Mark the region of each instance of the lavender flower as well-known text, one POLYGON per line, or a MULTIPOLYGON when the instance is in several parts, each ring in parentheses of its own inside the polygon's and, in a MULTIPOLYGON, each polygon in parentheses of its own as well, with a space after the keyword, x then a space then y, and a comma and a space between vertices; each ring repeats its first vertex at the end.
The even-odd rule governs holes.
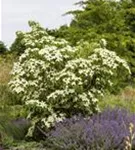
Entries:
MULTIPOLYGON (((133 125, 135 125, 135 115, 130 113, 123 109, 108 109, 101 113, 88 118, 84 118, 81 116, 68 119, 60 123, 57 123, 55 127, 48 136, 47 141, 46 139, 45 146, 46 146, 51 150, 123 150, 125 145, 124 144, 125 137, 129 136, 129 124, 132 122, 133 125)), ((135 147, 135 140, 133 139, 132 143, 134 146, 131 147, 135 147)), ((133 133, 135 130, 135 128, 133 128, 133 133)))

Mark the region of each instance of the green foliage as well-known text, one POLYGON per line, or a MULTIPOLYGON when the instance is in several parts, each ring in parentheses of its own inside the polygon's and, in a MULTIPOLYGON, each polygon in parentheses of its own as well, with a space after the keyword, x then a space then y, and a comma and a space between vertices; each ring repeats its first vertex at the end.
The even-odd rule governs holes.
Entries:
POLYGON ((34 142, 29 142, 24 141, 20 142, 15 142, 17 143, 14 142, 10 148, 13 150, 45 150, 47 149, 43 148, 42 144, 34 142))
POLYGON ((15 140, 19 140, 24 138, 28 128, 24 128, 24 126, 19 126, 13 123, 12 121, 15 120, 20 117, 26 116, 26 110, 20 105, 16 105, 19 104, 20 104, 17 99, 16 96, 11 93, 8 88, 6 84, 0 84, 0 117, 0 144, 3 145, 4 148, 10 147, 11 146, 13 141, 15 140))
MULTIPOLYGON (((69 39, 67 35, 65 35, 65 38, 69 40, 73 43, 75 43, 79 41, 80 39, 89 40, 97 39, 98 37, 105 33, 120 33, 123 29, 123 25, 124 21, 122 17, 124 16, 123 12, 119 3, 118 2, 105 0, 106 1, 100 0, 88 0, 86 1, 81 3, 82 10, 72 11, 71 11, 66 14, 72 14, 74 17, 71 23, 69 28, 67 28, 70 37, 69 39), (72 39, 71 37, 72 35, 72 39)), ((58 32, 62 32, 63 28, 59 28, 58 32)))
POLYGON ((10 148, 14 140, 18 140, 23 139, 27 131, 28 127, 24 130, 23 126, 18 126, 11 121, 16 120, 16 118, 25 117, 26 111, 20 104, 19 98, 18 100, 16 96, 17 95, 12 94, 7 84, 9 82, 10 78, 10 72, 13 65, 14 60, 16 60, 16 59, 13 54, 10 54, 6 53, 6 55, 2 55, 0 58, 0 97, 0 143, 4 149, 6 149, 10 148))
MULTIPOLYGON (((13 142, 13 141, 17 140, 18 141, 24 139, 26 133, 28 129, 28 123, 27 125, 25 124, 18 124, 9 117, 11 116, 5 113, 3 113, 0 109, 0 112, 2 112, 0 116, 0 145, 2 145, 2 147, 7 148, 11 146, 13 142)), ((12 113, 12 110, 11 112, 9 108, 10 113, 12 113)))
POLYGON ((1 40, 0 43, 0 54, 5 54, 3 53, 7 52, 8 49, 7 48, 3 42, 1 40))
POLYGON ((22 41, 23 37, 19 35, 19 37, 17 33, 16 33, 17 36, 15 40, 12 44, 10 48, 10 52, 13 53, 15 53, 17 55, 21 55, 24 51, 26 48, 22 43, 22 41))
POLYGON ((132 81, 134 80, 135 72, 135 65, 134 61, 135 55, 135 20, 134 22, 135 14, 135 7, 134 9, 135 4, 133 0, 122 0, 118 1, 112 0, 87 0, 79 3, 77 4, 81 5, 82 10, 77 10, 68 12, 67 14, 73 15, 73 18, 69 27, 67 26, 62 26, 52 34, 55 36, 64 38, 72 44, 70 45, 76 45, 80 40, 87 41, 90 43, 101 41, 99 40, 103 38, 106 39, 108 43, 106 48, 114 51, 128 62, 131 68, 132 76, 132 81))
POLYGON ((94 113, 98 111, 98 98, 104 94, 105 90, 110 90, 110 89, 114 83, 114 80, 119 78, 119 71, 123 71, 124 77, 130 73, 130 70, 126 62, 118 57, 115 53, 110 51, 105 48, 106 44, 105 40, 101 41, 102 48, 97 44, 90 45, 86 42, 87 43, 78 44, 78 46, 74 47, 69 46, 68 42, 62 39, 57 39, 53 37, 48 35, 46 31, 37 23, 33 22, 29 22, 32 29, 30 32, 25 33, 19 32, 18 34, 25 38, 21 39, 23 43, 26 48, 25 52, 20 56, 19 61, 15 63, 12 72, 12 79, 9 84, 12 92, 19 96, 22 101, 22 104, 28 108, 29 112, 28 118, 32 119, 33 125, 29 130, 28 135, 32 134, 33 136, 33 132, 36 128, 40 131, 44 130, 53 126, 56 121, 60 121, 66 117, 70 117, 75 114, 81 113, 85 115, 94 113), (84 50, 84 53, 81 52, 84 50))
POLYGON ((135 28, 135 10, 134 6, 135 8, 135 4, 132 0, 131 4, 130 2, 129 5, 126 6, 128 6, 126 10, 126 12, 125 19, 127 20, 125 20, 127 25, 132 33, 134 33, 135 31, 134 26, 135 28))

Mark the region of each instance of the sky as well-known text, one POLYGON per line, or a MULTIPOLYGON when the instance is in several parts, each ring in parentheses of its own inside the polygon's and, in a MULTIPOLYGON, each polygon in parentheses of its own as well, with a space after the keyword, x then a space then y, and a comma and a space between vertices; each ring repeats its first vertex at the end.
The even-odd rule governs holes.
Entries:
POLYGON ((14 40, 16 36, 15 33, 17 31, 27 31, 29 30, 28 23, 29 20, 33 20, 37 21, 43 26, 46 28, 55 29, 53 28, 58 28, 60 25, 69 24, 71 20, 72 16, 62 16, 64 13, 70 10, 77 9, 77 8, 78 7, 73 4, 81 0, 0 0, 0 7, 2 8, 0 20, 1 29, 1 33, 0 31, 2 41, 9 47, 14 40))

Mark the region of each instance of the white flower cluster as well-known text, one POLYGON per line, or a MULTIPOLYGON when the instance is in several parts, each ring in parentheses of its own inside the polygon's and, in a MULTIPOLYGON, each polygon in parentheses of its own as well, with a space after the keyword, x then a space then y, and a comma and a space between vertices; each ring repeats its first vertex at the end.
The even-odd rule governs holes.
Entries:
POLYGON ((18 62, 14 64, 14 67, 12 71, 12 79, 9 84, 12 91, 21 97, 25 104, 25 105, 29 107, 32 112, 30 117, 34 117, 40 115, 45 126, 49 127, 52 123, 58 119, 69 116, 79 113, 90 114, 98 110, 97 104, 98 102, 98 96, 103 96, 104 90, 113 85, 112 79, 115 77, 117 78, 117 73, 118 69, 122 69, 126 72, 130 73, 130 70, 126 62, 118 57, 115 53, 110 51, 106 49, 98 48, 100 49, 95 49, 93 54, 88 57, 87 59, 74 57, 78 50, 78 48, 69 46, 68 42, 62 39, 56 39, 53 37, 48 35, 45 31, 39 24, 34 22, 30 22, 30 25, 32 28, 31 32, 25 33, 20 32, 17 36, 22 36, 23 38, 22 42, 27 48, 24 53, 20 57, 18 62))

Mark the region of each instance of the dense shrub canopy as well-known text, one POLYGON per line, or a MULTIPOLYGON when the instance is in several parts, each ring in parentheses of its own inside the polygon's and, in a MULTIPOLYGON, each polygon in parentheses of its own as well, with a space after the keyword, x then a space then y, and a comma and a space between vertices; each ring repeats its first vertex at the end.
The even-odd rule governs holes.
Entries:
MULTIPOLYGON (((76 114, 81 113, 85 115, 87 114, 91 114, 98 111, 98 97, 103 95, 105 90, 109 90, 110 87, 112 87, 114 79, 118 78, 120 70, 122 71, 124 76, 123 77, 130 73, 129 67, 125 61, 117 56, 114 52, 107 50, 102 44, 102 48, 95 48, 91 54, 84 58, 76 55, 78 52, 83 51, 83 47, 78 45, 79 46, 73 47, 69 46, 68 42, 62 39, 57 39, 53 37, 48 35, 44 29, 37 23, 33 22, 29 22, 32 29, 30 32, 26 33, 19 32, 18 35, 23 37, 22 42, 26 48, 25 52, 20 56, 19 61, 15 63, 12 72, 12 79, 10 82, 10 87, 14 93, 18 95, 22 101, 28 108, 30 111, 29 117, 35 121, 40 120, 44 125, 42 126, 50 127, 50 125, 56 121, 60 120, 65 117, 69 117, 76 114)), ((104 44, 107 43, 103 40, 102 40, 104 44)))

